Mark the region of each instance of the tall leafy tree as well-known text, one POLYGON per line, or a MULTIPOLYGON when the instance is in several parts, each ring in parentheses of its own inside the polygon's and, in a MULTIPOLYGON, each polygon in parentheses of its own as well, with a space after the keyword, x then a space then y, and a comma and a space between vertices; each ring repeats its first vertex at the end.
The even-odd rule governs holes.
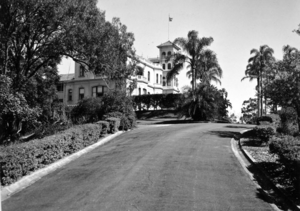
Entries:
POLYGON ((176 53, 173 57, 173 68, 168 72, 167 79, 171 78, 175 75, 179 73, 183 68, 185 63, 188 63, 187 68, 189 68, 191 72, 192 78, 192 90, 195 90, 196 84, 196 73, 197 63, 201 57, 202 55, 202 51, 213 42, 213 38, 212 37, 206 38, 207 37, 199 38, 198 36, 198 32, 193 30, 188 32, 187 38, 181 37, 177 38, 174 40, 174 44, 177 44, 182 47, 183 51, 183 52, 176 53))
POLYGON ((258 116, 261 116, 263 113, 263 98, 262 85, 264 70, 265 72, 269 66, 270 68, 270 66, 274 60, 273 54, 274 52, 272 48, 271 48, 267 45, 262 45, 258 50, 256 49, 252 49, 249 53, 254 55, 248 59, 248 65, 245 74, 246 74, 246 78, 251 78, 249 79, 257 78, 257 82, 258 84, 257 88, 258 92, 258 116))
MULTIPOLYGON (((199 58, 196 62, 195 73, 195 77, 196 83, 198 79, 201 83, 205 83, 210 84, 211 82, 215 82, 216 83, 221 84, 221 80, 220 79, 222 76, 223 72, 218 62, 217 56, 216 55, 212 50, 208 49, 205 49, 200 52, 200 54, 199 58)), ((192 76, 192 72, 190 69, 187 73, 187 75, 190 79, 192 76)))
POLYGON ((288 45, 283 48, 284 53, 283 60, 277 62, 277 71, 278 73, 274 80, 269 83, 266 88, 267 93, 272 102, 283 107, 293 107, 297 114, 297 118, 299 130, 300 130, 300 53, 297 49, 289 47, 288 45))

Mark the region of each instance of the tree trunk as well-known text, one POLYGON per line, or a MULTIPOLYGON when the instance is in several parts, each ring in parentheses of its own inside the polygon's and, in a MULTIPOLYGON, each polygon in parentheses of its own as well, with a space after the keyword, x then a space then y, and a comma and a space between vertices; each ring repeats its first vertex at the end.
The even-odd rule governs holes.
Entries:
POLYGON ((257 117, 261 116, 260 115, 260 80, 258 76, 257 81, 257 86, 258 84, 257 91, 258 92, 257 99, 257 117))

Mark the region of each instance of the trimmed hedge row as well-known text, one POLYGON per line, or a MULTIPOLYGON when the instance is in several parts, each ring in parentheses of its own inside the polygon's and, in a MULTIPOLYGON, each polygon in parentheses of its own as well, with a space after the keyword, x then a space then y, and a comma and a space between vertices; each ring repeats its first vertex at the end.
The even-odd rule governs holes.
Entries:
POLYGON ((300 140, 298 136, 298 138, 290 136, 283 136, 281 137, 273 137, 269 145, 269 149, 271 153, 274 153, 278 155, 280 160, 285 166, 288 171, 293 178, 294 187, 296 188, 299 193, 300 189, 300 140))
POLYGON ((158 107, 166 109, 167 108, 177 108, 181 99, 181 95, 183 94, 153 94, 149 95, 146 95, 132 96, 135 108, 135 110, 142 110, 144 109, 149 110, 150 107, 153 107, 155 109, 159 108, 158 107))
POLYGON ((8 185, 16 181, 22 177, 34 171, 52 163, 62 158, 80 150, 98 141, 100 136, 104 136, 109 132, 115 132, 119 121, 116 117, 114 120, 110 119, 110 123, 106 121, 100 121, 95 124, 88 124, 75 126, 61 133, 43 138, 44 139, 36 139, 28 142, 0 148, 1 153, 0 158, 1 159, 0 163, 1 167, 0 171, 1 175, 1 185, 8 185))

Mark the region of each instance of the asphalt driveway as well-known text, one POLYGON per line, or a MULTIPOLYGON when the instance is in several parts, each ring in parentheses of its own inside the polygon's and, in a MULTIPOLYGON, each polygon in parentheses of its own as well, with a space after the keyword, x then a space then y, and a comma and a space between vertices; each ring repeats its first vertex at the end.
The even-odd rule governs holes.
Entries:
POLYGON ((3 211, 32 211, 51 210, 56 211, 73 210, 105 210, 114 211, 141 210, 156 211, 168 210, 172 211, 205 210, 272 210, 271 206, 261 197, 258 191, 241 167, 230 147, 230 138, 245 128, 235 125, 204 123, 196 124, 168 124, 146 125, 121 135, 109 143, 100 147, 72 162, 66 166, 46 176, 34 184, 9 198, 2 203, 3 211))

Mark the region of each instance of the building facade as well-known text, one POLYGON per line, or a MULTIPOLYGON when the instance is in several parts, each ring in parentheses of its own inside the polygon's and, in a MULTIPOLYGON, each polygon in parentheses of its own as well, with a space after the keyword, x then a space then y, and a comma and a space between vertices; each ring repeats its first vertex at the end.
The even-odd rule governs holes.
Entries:
MULTIPOLYGON (((171 80, 167 80, 167 74, 172 68, 172 55, 181 49, 169 41, 158 46, 159 50, 159 56, 156 58, 145 59, 141 57, 136 57, 136 60, 139 66, 143 68, 143 75, 135 75, 130 77, 127 81, 127 88, 134 80, 136 84, 133 90, 131 90, 131 95, 159 94, 172 93, 179 93, 178 82, 178 78, 174 76, 171 80)), ((57 93, 60 100, 62 102, 66 105, 76 105, 81 99, 89 97, 100 97, 110 89, 115 89, 116 85, 114 81, 109 81, 97 76, 90 72, 85 72, 83 67, 79 64, 75 62, 75 71, 71 74, 60 75, 60 81, 57 87, 57 93)))

